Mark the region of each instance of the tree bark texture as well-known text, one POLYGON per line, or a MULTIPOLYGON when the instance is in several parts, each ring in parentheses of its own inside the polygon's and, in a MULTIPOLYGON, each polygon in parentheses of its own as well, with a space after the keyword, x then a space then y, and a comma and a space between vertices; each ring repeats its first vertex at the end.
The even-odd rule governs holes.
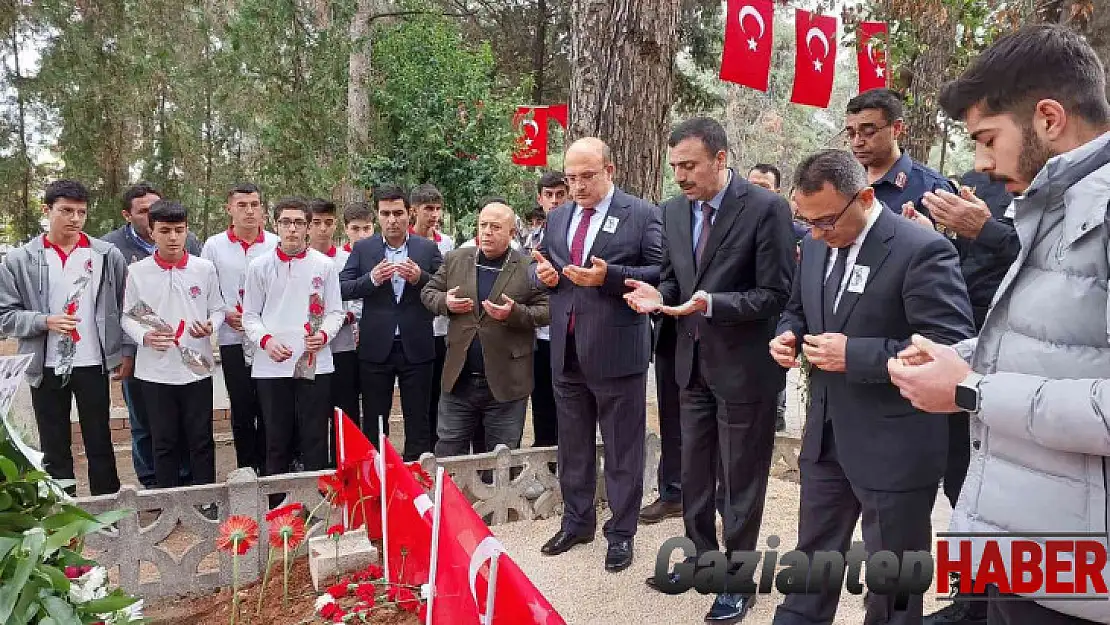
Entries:
POLYGON ((373 16, 388 9, 388 2, 384 0, 358 0, 355 14, 349 28, 349 35, 352 46, 349 57, 347 107, 347 146, 348 174, 339 191, 340 199, 343 203, 365 200, 365 192, 355 185, 361 158, 370 150, 370 131, 371 109, 369 96, 372 44, 370 36, 373 16))
POLYGON ((664 160, 674 88, 674 58, 678 45, 678 22, 681 0, 572 0, 571 80, 568 140, 594 135, 610 145, 616 167, 616 183, 625 190, 655 203, 661 199, 664 160))
POLYGON ((951 10, 944 7, 940 14, 945 23, 921 27, 919 35, 923 48, 910 65, 912 79, 907 90, 908 102, 905 112, 906 134, 900 141, 900 147, 918 162, 927 162, 931 146, 935 144, 941 131, 937 121, 939 110, 938 98, 941 87, 950 77, 950 68, 956 48, 955 38, 952 34, 955 27, 955 20, 951 10))
POLYGON ((1066 0, 1063 4, 1062 10, 1059 18, 1061 23, 1076 29, 1085 36, 1088 42, 1093 48, 1107 70, 1108 82, 1107 94, 1110 98, 1110 0, 1066 0))
POLYGON ((546 62, 546 47, 547 23, 549 18, 546 0, 536 0, 536 22, 532 53, 533 79, 533 87, 532 102, 536 104, 543 104, 544 73, 546 62))

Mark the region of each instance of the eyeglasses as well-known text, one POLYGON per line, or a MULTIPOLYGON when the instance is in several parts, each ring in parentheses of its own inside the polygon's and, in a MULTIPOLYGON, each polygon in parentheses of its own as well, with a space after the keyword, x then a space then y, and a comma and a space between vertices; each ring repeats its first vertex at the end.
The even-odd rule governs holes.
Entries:
POLYGON ((503 265, 499 266, 486 265, 478 262, 479 255, 475 253, 474 259, 476 268, 479 269, 494 272, 502 272, 504 269, 503 265))
POLYGON ((824 231, 832 231, 841 217, 842 217, 855 201, 862 190, 856 192, 842 210, 835 215, 811 220, 805 218, 795 213, 794 219, 801 224, 824 231))
POLYGON ((591 172, 585 172, 575 175, 566 175, 565 178, 570 185, 574 185, 578 182, 587 183, 591 182, 595 177, 601 173, 600 171, 593 171, 591 172))
POLYGON ((862 124, 858 130, 851 128, 845 128, 840 133, 847 142, 854 141, 857 136, 866 139, 870 139, 881 130, 891 127, 892 123, 881 126, 876 126, 872 124, 862 124))
POLYGON ((307 227, 308 223, 306 220, 300 219, 289 219, 281 219, 277 221, 278 226, 288 229, 293 228, 301 229, 307 227))

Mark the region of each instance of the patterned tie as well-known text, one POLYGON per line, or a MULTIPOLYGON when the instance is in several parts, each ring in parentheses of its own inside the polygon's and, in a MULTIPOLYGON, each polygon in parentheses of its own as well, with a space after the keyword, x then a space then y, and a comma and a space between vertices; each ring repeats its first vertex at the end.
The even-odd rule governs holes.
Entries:
MULTIPOLYGON (((583 208, 580 220, 573 236, 571 247, 571 265, 582 266, 586 236, 593 216, 595 213, 595 208, 583 208)), ((568 334, 573 334, 575 323, 575 314, 572 309, 568 325, 568 334)))
POLYGON ((705 201, 701 202, 702 224, 695 250, 695 256, 696 268, 700 268, 703 256, 709 237, 711 226, 711 220, 714 209, 712 205, 705 201))

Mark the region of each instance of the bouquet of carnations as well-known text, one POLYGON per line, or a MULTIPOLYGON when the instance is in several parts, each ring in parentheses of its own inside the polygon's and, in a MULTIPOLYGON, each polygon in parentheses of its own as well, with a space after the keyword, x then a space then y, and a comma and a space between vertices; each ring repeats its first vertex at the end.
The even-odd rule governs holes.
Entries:
POLYGON ((183 335, 186 324, 185 320, 180 320, 176 329, 158 316, 149 305, 140 300, 129 310, 124 314, 141 325, 154 331, 173 334, 175 338, 175 345, 179 352, 183 363, 190 371, 199 376, 204 377, 210 375, 215 367, 211 358, 197 350, 180 344, 179 338, 183 335))
MULTIPOLYGON (((72 371, 78 343, 81 339, 79 331, 75 328, 62 336, 58 345, 58 364, 55 369, 55 373, 60 379, 63 386, 67 384, 72 371)), ((90 275, 85 275, 76 280, 63 308, 64 314, 73 316, 77 314, 80 302, 91 281, 90 275)))
MULTIPOLYGON (((314 292, 309 296, 308 321, 305 325, 306 336, 310 336, 319 332, 324 320, 325 308, 323 300, 319 293, 314 292)), ((314 353, 305 351, 295 364, 294 378, 301 379, 314 380, 316 371, 316 359, 314 353)))

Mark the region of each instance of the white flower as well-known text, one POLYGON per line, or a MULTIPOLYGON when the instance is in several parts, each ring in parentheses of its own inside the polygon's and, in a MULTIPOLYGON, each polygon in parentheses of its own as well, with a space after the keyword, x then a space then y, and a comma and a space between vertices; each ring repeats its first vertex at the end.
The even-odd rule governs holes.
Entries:
POLYGON ((327 605, 335 602, 335 598, 331 596, 328 592, 324 594, 319 596, 315 603, 315 611, 319 612, 327 605))
POLYGON ((101 566, 96 566, 75 580, 71 580, 69 595, 71 602, 77 604, 84 603, 107 596, 108 590, 106 585, 107 577, 107 570, 101 566))

